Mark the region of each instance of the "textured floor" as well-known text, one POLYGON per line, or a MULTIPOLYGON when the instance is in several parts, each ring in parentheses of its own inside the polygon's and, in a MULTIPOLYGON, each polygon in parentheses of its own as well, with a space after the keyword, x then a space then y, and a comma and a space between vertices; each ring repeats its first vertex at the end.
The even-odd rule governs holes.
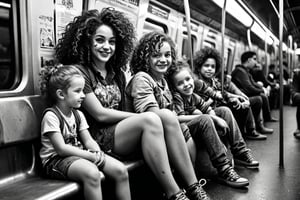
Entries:
MULTIPOLYGON (((285 106, 283 110, 283 116, 284 124, 283 128, 284 136, 284 167, 280 169, 279 162, 279 123, 266 123, 267 127, 273 128, 275 130, 273 134, 269 135, 267 140, 263 141, 251 141, 247 140, 247 143, 256 159, 260 161, 260 166, 259 170, 253 170, 242 168, 236 168, 236 170, 240 175, 249 178, 250 184, 247 189, 234 189, 227 186, 224 186, 213 181, 209 181, 204 188, 209 193, 213 200, 295 200, 300 199, 300 140, 296 140, 292 134, 296 127, 296 122, 295 117, 296 109, 295 107, 285 106)), ((273 116, 279 117, 279 110, 272 111, 273 116)))

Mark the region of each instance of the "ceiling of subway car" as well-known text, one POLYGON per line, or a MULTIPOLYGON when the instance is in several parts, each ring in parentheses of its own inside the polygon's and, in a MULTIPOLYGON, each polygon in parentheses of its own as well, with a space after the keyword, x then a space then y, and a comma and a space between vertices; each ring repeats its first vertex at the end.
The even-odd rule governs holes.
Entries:
MULTIPOLYGON (((279 39, 279 19, 278 15, 279 7, 279 0, 239 0, 244 3, 263 24, 279 39)), ((203 23, 213 27, 218 30, 221 30, 222 9, 213 2, 213 0, 189 0, 190 7, 191 13, 191 17, 201 21, 203 23)), ((300 0, 283 0, 284 4, 283 41, 287 43, 288 35, 291 35, 293 39, 293 42, 296 42, 299 49, 300 45, 300 0)), ((236 19, 230 15, 226 15, 226 32, 232 36, 237 37, 242 36, 242 38, 246 38, 247 32, 247 27, 246 27, 236 19)), ((171 7, 184 13, 184 0, 157 0, 166 4, 167 4, 171 7)), ((263 46, 263 42, 253 33, 251 38, 252 42, 259 44, 263 46)), ((227 0, 228 2, 233 0, 227 0)))

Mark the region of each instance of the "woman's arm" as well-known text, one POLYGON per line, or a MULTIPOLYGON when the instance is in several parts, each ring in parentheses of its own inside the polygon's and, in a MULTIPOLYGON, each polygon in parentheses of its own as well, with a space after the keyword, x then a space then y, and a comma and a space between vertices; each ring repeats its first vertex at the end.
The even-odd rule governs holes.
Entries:
POLYGON ((89 129, 85 129, 79 132, 80 138, 85 148, 93 151, 100 151, 100 148, 96 141, 92 138, 88 130, 89 129))
POLYGON ((106 108, 102 106, 102 105, 97 98, 94 93, 88 93, 82 105, 87 112, 95 119, 100 122, 109 123, 115 123, 120 121, 128 117, 136 115, 135 113, 126 112, 113 109, 106 108))

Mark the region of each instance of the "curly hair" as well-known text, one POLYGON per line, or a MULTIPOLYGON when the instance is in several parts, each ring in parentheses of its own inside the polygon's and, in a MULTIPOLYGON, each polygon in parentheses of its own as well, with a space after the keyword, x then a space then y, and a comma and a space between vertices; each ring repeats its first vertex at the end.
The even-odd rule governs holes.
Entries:
POLYGON ((81 73, 75 66, 71 65, 57 65, 55 66, 45 66, 41 71, 39 75, 40 75, 40 89, 42 94, 47 100, 50 105, 56 103, 57 99, 56 92, 59 89, 66 91, 69 88, 71 79, 75 77, 75 76, 79 76, 82 77, 81 73))
POLYGON ((125 16, 122 12, 118 11, 113 8, 109 7, 110 8, 105 8, 100 12, 97 10, 92 10, 84 12, 83 14, 74 18, 74 20, 67 25, 64 33, 63 34, 56 47, 56 57, 60 63, 65 64, 80 64, 84 66, 91 67, 92 63, 91 54, 91 46, 92 48, 91 42, 92 38, 96 31, 100 26, 104 24, 112 28, 116 37, 116 50, 114 56, 109 60, 107 64, 107 68, 112 68, 116 74, 120 73, 127 63, 133 50, 135 37, 135 30, 133 24, 125 16))
POLYGON ((150 69, 150 62, 151 56, 155 54, 159 51, 163 44, 163 42, 167 42, 170 44, 172 61, 171 66, 175 66, 176 58, 176 54, 175 45, 173 41, 170 37, 163 33, 153 31, 155 32, 150 32, 144 35, 140 40, 138 44, 134 50, 130 64, 131 70, 134 75, 140 71, 143 71, 147 73, 148 73, 150 69), (157 49, 157 44, 158 46, 159 49, 157 49))
POLYGON ((166 79, 167 77, 168 84, 171 90, 172 91, 176 91, 176 88, 174 84, 174 78, 177 74, 183 70, 187 70, 191 75, 193 78, 193 74, 190 66, 187 61, 183 59, 178 59, 180 60, 177 60, 176 64, 168 69, 166 79))
POLYGON ((216 64, 216 75, 218 74, 220 69, 221 69, 221 57, 219 53, 216 49, 208 47, 206 47, 196 52, 194 58, 194 63, 195 67, 194 72, 195 74, 201 77, 201 76, 200 72, 203 65, 207 60, 207 59, 211 58, 215 60, 216 64))

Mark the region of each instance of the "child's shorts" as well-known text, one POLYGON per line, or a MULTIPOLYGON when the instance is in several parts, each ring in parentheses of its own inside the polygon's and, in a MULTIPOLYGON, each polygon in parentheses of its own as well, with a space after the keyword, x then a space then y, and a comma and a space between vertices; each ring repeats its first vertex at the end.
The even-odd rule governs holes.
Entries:
POLYGON ((76 160, 83 159, 77 156, 61 157, 57 155, 47 161, 44 167, 44 171, 46 176, 50 178, 57 179, 68 179, 68 170, 72 163, 74 163, 76 160))

